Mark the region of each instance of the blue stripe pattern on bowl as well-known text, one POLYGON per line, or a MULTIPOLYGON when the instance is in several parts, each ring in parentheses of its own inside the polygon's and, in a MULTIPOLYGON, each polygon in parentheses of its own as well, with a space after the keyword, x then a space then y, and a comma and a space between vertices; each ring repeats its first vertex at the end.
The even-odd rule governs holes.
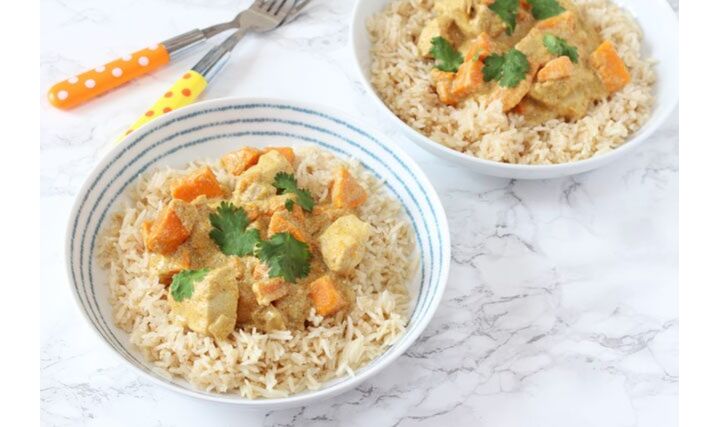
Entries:
MULTIPOLYGON (((420 288, 416 305, 410 317, 408 330, 393 346, 401 346, 404 340, 415 333, 427 311, 440 297, 443 277, 447 277, 448 252, 444 249, 450 245, 440 226, 444 216, 431 201, 425 189, 427 183, 420 180, 414 170, 404 163, 392 149, 369 133, 335 116, 311 109, 280 103, 233 103, 229 105, 202 109, 188 113, 179 112, 171 119, 144 127, 114 154, 104 167, 100 168, 86 184, 84 193, 79 197, 69 229, 68 253, 72 286, 87 317, 106 342, 134 366, 158 378, 144 362, 119 337, 107 310, 103 310, 94 286, 106 286, 94 282, 93 272, 96 268, 97 238, 112 209, 117 209, 116 202, 139 175, 162 164, 163 160, 177 152, 196 146, 231 139, 240 145, 245 138, 274 137, 317 145, 343 158, 357 158, 363 166, 381 180, 389 179, 385 187, 403 206, 414 230, 420 257, 420 288), (257 115, 250 117, 235 117, 192 125, 193 119, 215 114, 232 112, 257 115), (225 131, 234 128, 243 129, 249 125, 271 128, 280 125, 284 130, 261 130, 225 131), (299 117, 292 119, 273 117, 273 113, 290 111, 299 117), (378 172, 370 162, 384 168, 383 173, 378 172), (326 121, 328 125, 320 126, 317 121, 326 121), (211 132, 209 136, 192 135, 211 132), (310 131, 315 136, 308 136, 304 131, 310 131), (342 141, 343 145, 329 141, 342 141), (288 128, 298 130, 291 133, 288 128)), ((361 369, 358 374, 381 361, 391 353, 393 347, 361 369)), ((183 384, 159 378, 171 386, 189 388, 183 384)))

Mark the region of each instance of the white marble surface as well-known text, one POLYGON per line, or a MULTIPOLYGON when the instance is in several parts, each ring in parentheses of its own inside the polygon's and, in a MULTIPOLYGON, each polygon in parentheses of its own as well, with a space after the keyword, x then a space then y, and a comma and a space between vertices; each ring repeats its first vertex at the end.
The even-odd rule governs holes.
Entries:
MULTIPOLYGON (((475 426, 671 426, 676 424, 678 377, 677 260, 678 160, 678 125, 676 113, 646 145, 610 167, 572 178, 538 182, 516 182, 486 177, 461 170, 418 149, 385 123, 358 83, 347 46, 351 0, 316 0, 308 15, 291 26, 263 37, 250 37, 239 45, 226 69, 204 96, 269 96, 325 103, 362 117, 388 133, 419 162, 435 184, 449 216, 453 245, 453 261, 449 285, 439 310, 420 340, 384 374, 341 396, 314 406, 264 414, 187 398, 154 385, 136 375, 98 341, 80 315, 67 286, 63 258, 64 231, 69 209, 84 179, 110 139, 136 118, 176 77, 199 58, 197 54, 72 112, 55 111, 37 94, 42 106, 42 153, 42 421, 47 425, 147 426, 224 425, 475 426)), ((216 0, 42 0, 42 70, 43 86, 155 41, 232 16, 246 1, 216 0)))

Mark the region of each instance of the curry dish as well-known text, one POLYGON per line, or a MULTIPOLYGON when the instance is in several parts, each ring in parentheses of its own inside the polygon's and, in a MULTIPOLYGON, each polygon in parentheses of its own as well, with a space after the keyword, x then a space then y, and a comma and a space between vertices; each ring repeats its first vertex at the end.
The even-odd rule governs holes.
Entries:
POLYGON ((582 118, 594 103, 606 98, 630 83, 630 74, 611 41, 602 39, 598 31, 586 23, 573 2, 569 0, 436 0, 433 9, 435 16, 425 24, 417 40, 418 49, 422 54, 435 59, 437 66, 430 71, 434 89, 440 101, 447 105, 455 105, 469 98, 491 102, 498 99, 502 104, 502 111, 521 114, 529 124, 540 123, 556 118, 572 121, 582 118))
POLYGON ((264 331, 304 329, 311 309, 319 316, 342 316, 351 310, 356 298, 347 281, 363 258, 371 226, 357 217, 357 210, 368 198, 367 192, 345 166, 333 170, 333 181, 327 190, 329 198, 318 205, 309 191, 298 187, 294 174, 295 153, 292 148, 283 147, 264 149, 245 147, 221 157, 220 164, 227 173, 237 177, 234 188, 225 188, 209 167, 204 167, 171 183, 172 200, 155 218, 143 224, 144 249, 149 255, 150 270, 167 286, 167 297, 173 314, 191 330, 221 340, 227 338, 237 327, 264 331))

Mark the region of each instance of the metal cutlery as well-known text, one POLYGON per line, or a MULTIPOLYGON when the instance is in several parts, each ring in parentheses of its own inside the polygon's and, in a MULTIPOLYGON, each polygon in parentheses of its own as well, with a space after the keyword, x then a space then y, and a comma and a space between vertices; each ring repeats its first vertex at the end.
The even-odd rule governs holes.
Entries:
POLYGON ((233 49, 247 32, 265 32, 274 29, 296 17, 311 0, 256 0, 249 8, 238 15, 235 20, 238 24, 237 30, 220 44, 212 49, 190 70, 174 83, 172 87, 161 96, 152 107, 145 112, 121 137, 122 138, 144 124, 161 115, 194 102, 205 89, 210 81, 218 72, 227 61, 233 49))

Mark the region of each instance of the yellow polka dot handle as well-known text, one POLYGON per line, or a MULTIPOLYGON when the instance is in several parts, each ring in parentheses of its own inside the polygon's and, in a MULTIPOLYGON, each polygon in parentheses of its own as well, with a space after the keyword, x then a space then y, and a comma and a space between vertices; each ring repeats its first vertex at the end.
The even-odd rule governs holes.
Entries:
POLYGON ((70 109, 140 76, 151 72, 167 64, 170 59, 168 52, 164 45, 159 44, 138 51, 81 74, 72 77, 56 84, 49 90, 48 97, 51 104, 59 109, 70 109))
POLYGON ((176 81, 172 87, 126 131, 119 139, 123 138, 144 124, 156 118, 161 115, 180 108, 194 102, 205 89, 207 86, 207 80, 200 74, 194 71, 189 71, 176 81))

